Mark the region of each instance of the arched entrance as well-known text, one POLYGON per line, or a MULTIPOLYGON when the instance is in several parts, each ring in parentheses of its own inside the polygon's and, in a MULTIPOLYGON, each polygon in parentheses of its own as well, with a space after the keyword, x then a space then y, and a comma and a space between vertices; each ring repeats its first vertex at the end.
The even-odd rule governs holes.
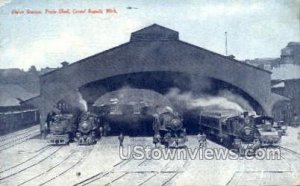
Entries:
MULTIPOLYGON (((133 74, 146 73, 142 75, 145 79, 138 84, 134 84, 138 87, 146 84, 151 90, 151 86, 158 86, 160 90, 154 90, 163 93, 168 90, 164 88, 165 82, 167 86, 169 82, 166 82, 159 79, 158 83, 149 83, 147 78, 154 79, 150 76, 144 76, 148 73, 158 72, 182 73, 191 76, 197 75, 211 78, 217 87, 221 87, 217 82, 225 82, 226 86, 229 85, 239 90, 246 96, 254 100, 256 105, 265 113, 270 114, 269 102, 271 102, 270 95, 270 72, 251 66, 239 61, 232 59, 180 40, 178 32, 156 24, 132 33, 130 41, 116 47, 92 56, 88 57, 70 65, 40 76, 41 88, 40 95, 24 102, 23 104, 30 104, 39 108, 41 115, 41 122, 45 121, 46 115, 56 103, 68 94, 81 88, 99 81, 103 82, 108 79, 128 75, 131 79, 133 74)), ((194 89, 201 89, 202 84, 197 81, 197 79, 191 78, 191 84, 181 83, 182 77, 178 81, 176 77, 171 83, 178 83, 180 90, 188 90, 192 87, 193 93, 197 93, 194 89), (195 84, 196 86, 189 86, 195 84)), ((117 90, 113 87, 119 83, 113 85, 104 87, 108 87, 110 91, 117 90)), ((132 80, 126 82, 134 82, 134 77, 132 80)), ((86 100, 91 104, 90 100, 86 100)))

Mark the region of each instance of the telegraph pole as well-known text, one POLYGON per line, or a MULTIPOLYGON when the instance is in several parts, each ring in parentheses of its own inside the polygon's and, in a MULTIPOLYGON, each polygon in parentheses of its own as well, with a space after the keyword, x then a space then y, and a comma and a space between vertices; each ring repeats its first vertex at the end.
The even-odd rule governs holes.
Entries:
POLYGON ((227 32, 225 32, 225 52, 226 56, 228 56, 228 52, 227 43, 227 32))
MULTIPOLYGON (((299 27, 299 37, 300 37, 300 3, 299 0, 297 4, 299 9, 298 13, 299 27)), ((298 39, 299 39, 299 38, 298 38, 298 39)))

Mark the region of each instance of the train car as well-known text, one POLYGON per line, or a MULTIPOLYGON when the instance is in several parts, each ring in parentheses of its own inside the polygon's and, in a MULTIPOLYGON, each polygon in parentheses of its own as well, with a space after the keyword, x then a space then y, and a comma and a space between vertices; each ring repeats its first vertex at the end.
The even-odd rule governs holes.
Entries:
POLYGON ((257 139, 259 139, 261 147, 267 147, 278 146, 279 143, 284 132, 283 128, 276 122, 274 122, 274 120, 272 117, 260 115, 256 115, 258 116, 254 116, 250 117, 250 118, 254 124, 256 129, 256 133, 255 134, 257 139))
POLYGON ((4 134, 10 132, 11 132, 25 128, 31 126, 39 124, 40 120, 40 115, 39 110, 33 107, 29 106, 10 106, 6 107, 0 107, 0 134, 4 134))
POLYGON ((96 115, 89 112, 83 112, 79 119, 78 126, 76 134, 76 139, 79 145, 91 145, 97 143, 97 140, 99 136, 99 124, 98 119, 96 115))
POLYGON ((75 131, 75 129, 76 129, 74 116, 71 114, 58 114, 51 117, 51 121, 49 121, 49 134, 47 135, 47 139, 48 143, 55 145, 62 145, 69 144, 71 140, 72 135, 75 131))
POLYGON ((182 148, 186 147, 187 137, 185 128, 183 128, 183 124, 182 120, 179 116, 179 115, 175 113, 171 110, 166 110, 161 113, 157 114, 153 123, 153 129, 155 134, 153 138, 154 138, 153 141, 156 141, 161 144, 168 148, 182 148))

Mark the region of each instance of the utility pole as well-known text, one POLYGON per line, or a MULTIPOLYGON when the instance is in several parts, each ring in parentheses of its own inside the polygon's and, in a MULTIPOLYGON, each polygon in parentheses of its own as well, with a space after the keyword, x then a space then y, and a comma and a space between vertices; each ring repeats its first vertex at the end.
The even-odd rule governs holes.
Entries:
POLYGON ((299 0, 297 4, 299 9, 298 13, 299 27, 299 36, 298 40, 300 37, 300 3, 299 0))
POLYGON ((225 32, 225 52, 226 56, 228 56, 228 52, 227 43, 227 32, 225 32))

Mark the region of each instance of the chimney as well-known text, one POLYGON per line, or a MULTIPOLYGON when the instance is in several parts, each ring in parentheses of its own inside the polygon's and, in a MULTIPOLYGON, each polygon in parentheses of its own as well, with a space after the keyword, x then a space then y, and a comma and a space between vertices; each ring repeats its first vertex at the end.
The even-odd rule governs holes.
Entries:
POLYGON ((65 67, 69 65, 69 63, 65 61, 61 63, 62 67, 65 67))

